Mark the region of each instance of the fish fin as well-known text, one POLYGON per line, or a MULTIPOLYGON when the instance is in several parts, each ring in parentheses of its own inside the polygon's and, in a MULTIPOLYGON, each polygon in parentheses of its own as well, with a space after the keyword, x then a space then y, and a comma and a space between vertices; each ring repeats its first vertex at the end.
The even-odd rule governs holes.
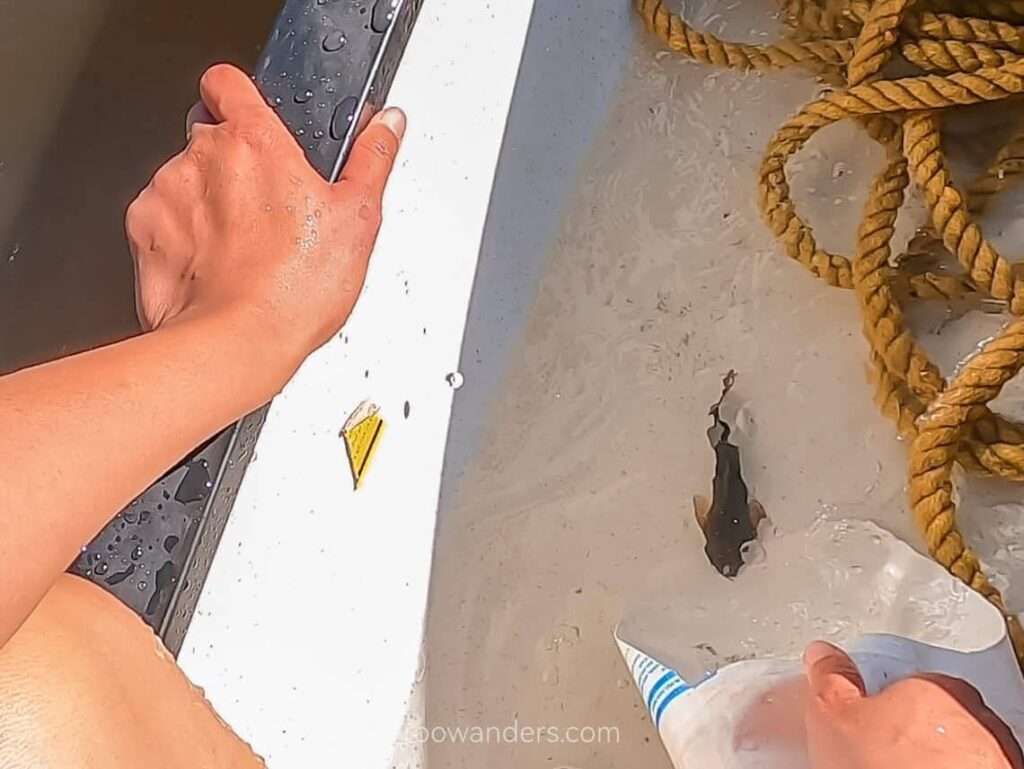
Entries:
POLYGON ((693 504, 695 517, 700 528, 706 533, 711 506, 709 499, 705 496, 701 495, 693 495, 693 504))
POLYGON ((748 506, 751 523, 756 533, 756 531, 762 521, 767 520, 767 515, 763 506, 755 499, 751 499, 748 506))

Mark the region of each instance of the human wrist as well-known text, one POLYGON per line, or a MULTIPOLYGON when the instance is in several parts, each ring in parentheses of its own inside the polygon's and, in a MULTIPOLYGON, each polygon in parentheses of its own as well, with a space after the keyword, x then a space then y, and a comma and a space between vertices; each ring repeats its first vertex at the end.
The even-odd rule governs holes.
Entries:
POLYGON ((263 311, 239 306, 227 306, 213 309, 195 307, 187 308, 156 330, 186 334, 186 343, 203 352, 199 356, 208 358, 211 376, 223 377, 226 387, 239 402, 244 413, 255 409, 274 398, 296 372, 304 357, 295 346, 277 333, 274 324, 263 311))

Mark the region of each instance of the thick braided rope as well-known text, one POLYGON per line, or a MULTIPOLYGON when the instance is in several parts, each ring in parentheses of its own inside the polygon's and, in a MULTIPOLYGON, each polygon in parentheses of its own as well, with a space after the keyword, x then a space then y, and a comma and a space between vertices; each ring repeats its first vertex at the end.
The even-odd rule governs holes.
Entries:
POLYGON ((845 4, 834 2, 821 3, 816 0, 784 0, 782 7, 784 21, 792 28, 794 39, 801 40, 820 38, 828 38, 839 39, 856 37, 861 26, 858 20, 847 12, 845 4))
MULTIPOLYGON (((983 213, 994 196, 1012 186, 1024 172, 1024 125, 1016 131, 999 151, 989 166, 972 181, 965 191, 965 201, 968 213, 976 217, 983 213)), ((942 298, 948 300, 960 298, 973 288, 952 276, 942 276, 942 285, 930 285, 935 276, 927 275, 927 281, 921 281, 919 276, 901 275, 898 279, 907 278, 907 285, 902 288, 904 295, 919 298, 942 298)), ((914 238, 914 247, 919 255, 934 255, 944 248, 943 239, 931 231, 921 233, 914 238)))
MULTIPOLYGON (((994 42, 1000 38, 1012 38, 1013 33, 1007 29, 1024 21, 1024 2, 1020 0, 919 0, 915 9, 904 18, 904 27, 913 34, 920 28, 925 36, 941 39, 974 40, 981 42, 994 42)), ((871 0, 846 0, 841 12, 847 18, 862 23, 870 11, 871 0)))
POLYGON ((992 298, 1009 302, 1011 312, 1018 315, 1024 314, 1024 280, 1019 269, 1006 260, 984 236, 979 226, 973 221, 963 196, 953 184, 943 158, 938 120, 934 114, 925 112, 909 115, 904 123, 904 151, 909 163, 912 175, 923 192, 932 214, 932 225, 948 250, 955 255, 968 273, 973 283, 992 298))
POLYGON ((898 213, 904 202, 904 193, 909 181, 906 160, 893 152, 885 167, 876 179, 869 194, 857 240, 857 258, 854 263, 854 287, 861 306, 865 334, 875 353, 877 362, 884 366, 886 372, 901 372, 900 378, 918 401, 929 402, 937 396, 944 384, 941 374, 905 326, 902 310, 892 291, 888 278, 891 242, 898 213))
MULTIPOLYGON (((902 387, 890 390, 888 397, 905 400, 912 398, 926 402, 934 398, 943 385, 941 374, 913 338, 903 321, 903 313, 891 288, 890 275, 891 242, 898 213, 903 204, 909 180, 906 161, 898 152, 896 144, 900 135, 899 126, 892 122, 893 140, 887 144, 887 164, 873 185, 858 234, 857 257, 853 271, 853 284, 861 307, 864 333, 872 349, 873 376, 902 387)), ((858 86, 874 78, 891 59, 903 17, 913 0, 881 0, 871 8, 859 34, 846 72, 849 86, 858 86)), ((899 403, 897 413, 906 412, 906 404, 899 403)))
POLYGON ((929 406, 925 414, 919 421, 919 432, 910 449, 910 499, 915 520, 923 533, 929 552, 955 575, 987 598, 1005 614, 1019 659, 1024 648, 1024 634, 1015 616, 1007 610, 1002 597, 983 572, 979 559, 966 543, 956 524, 956 505, 952 480, 953 465, 967 427, 983 413, 987 404, 997 396, 1002 388, 1024 365, 1024 321, 1018 320, 1009 326, 996 338, 988 343, 964 365, 960 372, 929 406))
MULTIPOLYGON (((789 256, 831 285, 855 289, 870 350, 872 378, 879 407, 913 443, 911 503, 931 553, 941 564, 987 597, 1006 614, 1017 652, 1024 653, 1024 634, 957 529, 950 477, 952 465, 959 462, 966 470, 1024 482, 1024 428, 993 414, 986 405, 1022 365, 1005 366, 998 375, 991 370, 993 356, 982 353, 949 385, 905 325, 901 302, 913 298, 959 298, 976 291, 1005 302, 1016 314, 1024 314, 1024 285, 1019 272, 986 240, 973 218, 1024 170, 1024 130, 1013 137, 963 195, 951 182, 942 153, 938 112, 951 107, 1003 100, 1024 92, 1024 36, 1014 22, 1024 20, 1024 0, 785 0, 783 12, 792 38, 769 46, 730 43, 694 30, 659 0, 634 0, 648 27, 674 51, 698 61, 745 69, 769 70, 797 65, 845 82, 846 87, 813 101, 780 128, 769 143, 759 172, 758 187, 763 217, 789 256), (886 149, 887 161, 869 190, 854 260, 822 249, 791 200, 785 165, 817 131, 842 119, 854 119, 886 149), (924 193, 936 235, 965 268, 965 276, 916 273, 892 262, 891 237, 911 177, 924 193), (884 71, 895 53, 927 74, 893 80, 885 78, 884 71), (934 440, 935 413, 946 415, 941 442, 934 440), (969 403, 960 403, 966 386, 977 397, 969 403), (976 374, 964 383, 968 368, 976 374)), ((1015 343, 1009 331, 984 349, 1005 353, 1015 343)), ((1018 345, 1016 355, 1024 361, 1024 345, 1018 345)), ((1016 334, 1024 341, 1024 326, 1016 334)))
POLYGON ((970 17, 998 20, 1014 23, 1024 21, 1024 0, 928 0, 927 7, 932 11, 970 17))
POLYGON ((915 40, 908 40, 900 43, 900 52, 909 62, 928 72, 969 72, 984 68, 995 68, 1004 66, 1019 59, 1022 55, 1014 51, 994 47, 984 43, 934 40, 926 38, 915 40))
POLYGON ((1024 92, 1024 62, 1015 62, 1000 70, 982 69, 972 73, 957 73, 946 76, 929 75, 893 81, 881 81, 855 86, 846 91, 833 92, 808 105, 779 129, 769 144, 759 172, 759 188, 762 212, 767 223, 788 254, 831 285, 852 288, 851 267, 848 258, 828 252, 817 245, 810 228, 797 214, 785 173, 785 163, 821 128, 845 118, 971 104, 1003 98, 1007 95, 1024 92))
POLYGON ((699 62, 739 69, 766 70, 780 69, 798 65, 819 72, 830 71, 843 66, 852 52, 852 45, 848 40, 794 41, 784 40, 772 45, 758 45, 723 41, 708 32, 699 32, 684 22, 680 16, 669 11, 662 0, 636 0, 635 5, 650 30, 673 51, 699 62))
POLYGON ((847 67, 847 82, 849 86, 857 86, 870 80, 891 60, 894 46, 898 38, 898 31, 904 15, 913 0, 879 0, 870 9, 855 43, 854 50, 847 67))
POLYGON ((926 11, 918 13, 911 13, 904 19, 903 28, 914 38, 922 38, 950 42, 982 43, 994 47, 1024 54, 1024 30, 1012 24, 996 20, 962 17, 949 14, 939 14, 926 11))
MULTIPOLYGON (((889 403, 897 419, 909 414, 919 415, 924 404, 934 399, 945 384, 941 374, 905 326, 902 310, 891 286, 890 245, 898 212, 903 205, 908 178, 906 159, 896 153, 893 145, 888 145, 888 163, 870 190, 862 223, 858 232, 858 247, 853 276, 853 283, 861 306, 865 335, 873 349, 871 358, 876 386, 884 386, 883 403, 889 403)), ((876 75, 887 62, 895 42, 895 33, 911 3, 907 0, 884 0, 873 7, 865 20, 848 71, 850 85, 857 85, 876 75)), ((1005 467, 1005 461, 988 453, 985 445, 979 445, 973 431, 966 437, 970 444, 964 446, 962 461, 969 468, 984 462, 1000 467, 1001 474, 1016 476, 1014 469, 1005 467)), ((995 418, 994 429, 998 434, 1000 423, 992 414, 985 413, 986 422, 995 418)), ((912 421, 903 427, 904 434, 915 432, 912 421)))

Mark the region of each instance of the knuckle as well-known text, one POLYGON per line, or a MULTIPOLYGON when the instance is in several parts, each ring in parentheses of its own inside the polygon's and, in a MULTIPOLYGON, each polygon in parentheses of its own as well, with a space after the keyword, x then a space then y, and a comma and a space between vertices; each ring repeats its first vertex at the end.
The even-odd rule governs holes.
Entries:
POLYGON ((177 156, 157 170, 150 183, 149 187, 152 192, 160 193, 164 191, 174 190, 177 185, 178 174, 176 168, 177 156))
POLYGON ((191 137, 184 153, 193 160, 200 160, 205 158, 210 155, 215 146, 212 127, 200 124, 192 126, 191 137))
POLYGON ((259 153, 265 152, 273 148, 276 143, 276 137, 275 126, 258 113, 251 112, 238 121, 234 129, 234 134, 241 144, 249 149, 259 153))
POLYGON ((151 250, 152 232, 152 221, 150 199, 145 191, 130 204, 125 215, 125 231, 133 255, 137 258, 143 256, 151 250))
POLYGON ((378 158, 389 162, 393 160, 395 156, 395 149, 392 143, 377 131, 368 141, 368 149, 372 154, 378 158))
POLYGON ((125 230, 130 240, 138 240, 141 230, 144 218, 143 209, 143 198, 144 192, 130 203, 125 214, 125 230))

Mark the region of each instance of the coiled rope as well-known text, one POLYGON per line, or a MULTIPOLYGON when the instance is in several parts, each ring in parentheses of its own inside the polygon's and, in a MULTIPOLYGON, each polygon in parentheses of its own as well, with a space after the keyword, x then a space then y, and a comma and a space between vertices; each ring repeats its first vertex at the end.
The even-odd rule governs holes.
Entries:
POLYGON ((1004 100, 1024 92, 1024 0, 782 0, 788 36, 773 45, 734 43, 694 29, 660 0, 633 0, 647 26, 670 50, 695 61, 744 70, 764 71, 797 66, 839 86, 804 107, 777 130, 767 146, 756 183, 763 218, 786 253, 830 286, 852 289, 859 300, 877 404, 909 441, 909 492, 914 519, 932 556, 954 575, 987 598, 1004 614, 1019 662, 1024 663, 1024 631, 958 528, 952 472, 956 462, 969 472, 1024 482, 1024 426, 991 412, 988 405, 1024 365, 1024 319, 1011 322, 947 381, 904 323, 903 305, 909 300, 949 300, 975 295, 1002 302, 1011 315, 1024 316, 1024 268, 1003 258, 976 221, 992 198, 1024 174, 1024 129, 1001 148, 988 168, 961 191, 949 175, 942 146, 942 113, 952 107, 1004 100), (785 165, 818 130, 845 119, 854 119, 885 151, 886 162, 870 187, 852 258, 822 249, 792 200, 785 165), (930 248, 944 247, 963 267, 961 275, 915 271, 906 261, 894 267, 891 243, 896 219, 911 181, 919 188, 930 212, 930 248), (895 56, 922 72, 914 77, 887 78, 885 70, 895 56))

